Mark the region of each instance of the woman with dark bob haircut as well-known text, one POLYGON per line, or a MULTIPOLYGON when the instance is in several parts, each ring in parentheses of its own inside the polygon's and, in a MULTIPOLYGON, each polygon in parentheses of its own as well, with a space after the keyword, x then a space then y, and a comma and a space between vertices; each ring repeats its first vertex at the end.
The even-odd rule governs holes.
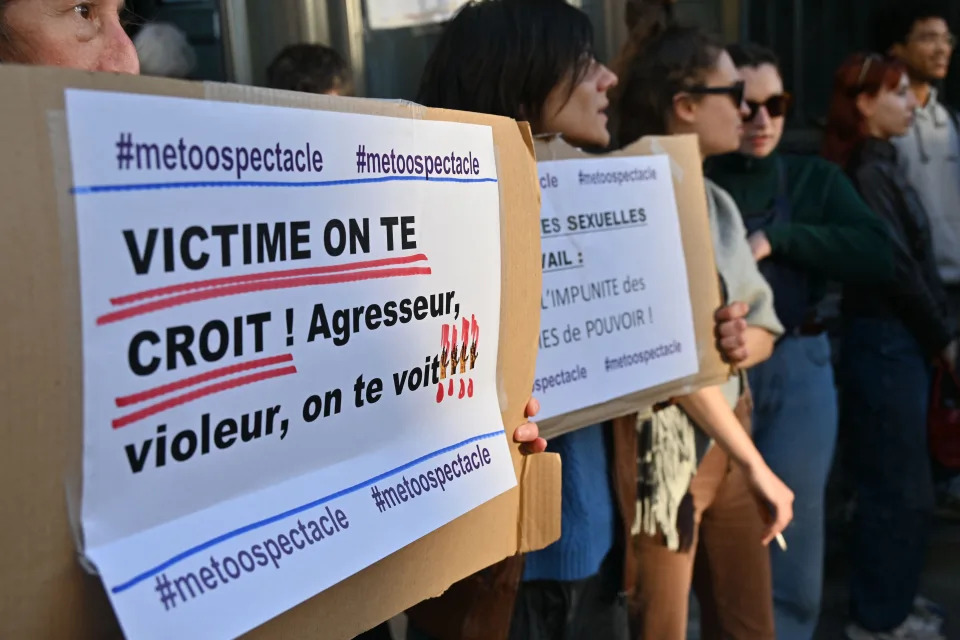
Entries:
MULTIPOLYGON (((543 550, 510 559, 460 583, 441 598, 425 602, 411 611, 411 638, 456 639, 460 638, 497 639, 601 638, 615 640, 627 638, 626 605, 618 595, 623 588, 623 540, 633 516, 620 514, 621 498, 634 492, 632 476, 614 478, 614 459, 619 455, 630 466, 635 448, 635 428, 626 421, 593 425, 553 440, 549 447, 563 458, 562 538, 543 550)), ((608 90, 617 85, 616 75, 594 59, 592 26, 586 14, 560 0, 489 0, 467 4, 447 26, 425 69, 417 101, 427 106, 487 113, 529 122, 534 134, 559 134, 574 144, 604 147, 610 142, 607 124, 608 90)))

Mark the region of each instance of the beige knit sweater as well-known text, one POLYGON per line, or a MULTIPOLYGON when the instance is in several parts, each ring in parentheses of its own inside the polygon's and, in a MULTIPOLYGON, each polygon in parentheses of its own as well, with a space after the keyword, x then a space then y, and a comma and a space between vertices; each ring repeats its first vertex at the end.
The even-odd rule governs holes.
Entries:
MULTIPOLYGON (((641 443, 649 443, 640 453, 640 494, 634 533, 642 532, 652 536, 662 532, 670 549, 676 550, 680 546, 677 525, 679 508, 700 461, 713 442, 674 404, 655 413, 652 420, 638 420, 641 443)), ((739 209, 731 196, 710 180, 706 180, 706 194, 717 268, 726 286, 729 304, 736 301, 748 303, 750 310, 746 318, 749 325, 764 328, 779 337, 784 331, 774 311, 772 290, 758 270, 749 245, 739 209)), ((733 375, 721 388, 731 408, 735 407, 741 390, 740 375, 733 375)))

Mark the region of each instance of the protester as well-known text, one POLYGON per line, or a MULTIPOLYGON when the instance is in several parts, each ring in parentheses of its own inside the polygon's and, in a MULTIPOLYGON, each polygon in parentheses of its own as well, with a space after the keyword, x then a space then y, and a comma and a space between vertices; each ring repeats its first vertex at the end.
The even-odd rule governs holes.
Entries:
POLYGON ((829 339, 815 309, 825 292, 826 281, 872 284, 892 279, 892 255, 886 230, 836 165, 815 157, 777 153, 791 96, 785 92, 776 54, 758 45, 734 45, 727 49, 745 82, 745 95, 749 110, 739 151, 711 161, 709 177, 733 196, 743 216, 753 254, 774 293, 774 307, 787 332, 777 343, 771 358, 748 371, 754 401, 752 437, 767 463, 795 492, 794 520, 789 530, 789 552, 771 546, 776 631, 778 640, 812 640, 818 621, 823 577, 825 489, 837 437, 837 404, 829 339))
POLYGON ((934 256, 938 270, 946 286, 955 313, 960 315, 960 178, 960 143, 955 112, 942 103, 934 83, 942 82, 946 78, 955 41, 946 19, 946 7, 940 3, 926 0, 892 4, 879 15, 878 36, 879 50, 891 54, 906 66, 911 89, 919 106, 915 113, 913 124, 904 135, 891 139, 898 151, 898 161, 921 200, 929 217, 933 241, 934 256))
MULTIPOLYGON (((918 102, 914 123, 906 135, 892 139, 898 150, 899 163, 921 198, 930 220, 935 258, 954 317, 960 317, 960 178, 960 142, 958 112, 941 102, 936 86, 946 78, 956 39, 950 31, 945 3, 928 0, 888 3, 877 14, 877 50, 891 54, 906 65, 912 90, 918 102)), ((951 480, 949 471, 935 467, 935 476, 941 480, 938 498, 940 515, 960 519, 960 476, 951 480)))
MULTIPOLYGON (((734 375, 722 387, 703 390, 655 413, 653 420, 643 425, 641 456, 640 532, 634 539, 638 569, 636 596, 631 604, 636 639, 685 640, 695 550, 700 546, 696 589, 701 608, 701 637, 746 640, 774 639, 769 554, 760 542, 768 543, 791 519, 793 494, 769 469, 732 409, 748 398, 742 375, 734 375), (772 506, 771 524, 765 526, 760 514, 772 506), (704 406, 703 399, 710 391, 718 401, 704 406), (710 447, 710 437, 720 446, 710 447)), ((697 134, 703 158, 737 150, 747 109, 743 101, 744 86, 732 61, 721 45, 695 28, 673 25, 652 5, 637 15, 619 66, 623 80, 619 102, 620 142, 625 145, 644 135, 697 134)), ((718 269, 729 299, 747 303, 749 357, 739 365, 745 369, 767 358, 782 327, 774 312, 772 292, 756 267, 737 206, 727 193, 707 180, 707 199, 718 269)))
POLYGON ((877 55, 855 55, 846 60, 836 73, 823 149, 825 157, 844 167, 867 204, 884 220, 893 234, 896 279, 893 285, 847 287, 844 296, 844 325, 841 361, 841 423, 854 444, 856 492, 852 556, 851 612, 853 620, 846 630, 850 640, 911 638, 917 640, 940 638, 940 621, 914 608, 925 553, 929 514, 933 505, 933 491, 925 428, 929 395, 931 362, 954 363, 956 354, 955 324, 949 312, 932 245, 931 227, 921 200, 898 162, 898 153, 891 139, 909 131, 916 102, 903 64, 877 55))
MULTIPOLYGON (((632 501, 632 478, 614 478, 612 459, 630 455, 635 446, 635 432, 627 420, 620 422, 593 425, 551 441, 550 448, 562 457, 562 532, 560 540, 545 549, 502 563, 467 581, 472 590, 458 584, 445 597, 424 603, 410 612, 412 638, 505 638, 537 640, 556 638, 627 638, 627 609, 618 594, 623 588, 623 539, 628 526, 617 505, 632 501), (496 590, 482 588, 484 584, 500 583, 496 590)), ((573 143, 606 146, 610 140, 606 125, 607 92, 617 83, 616 75, 593 58, 592 28, 587 15, 567 4, 548 0, 494 0, 466 5, 447 26, 427 64, 417 101, 426 106, 475 111, 528 120, 535 133, 560 133, 573 143)))
POLYGON ((276 56, 267 69, 267 81, 270 88, 330 95, 350 95, 352 91, 349 68, 344 60, 334 49, 318 44, 295 44, 285 48, 276 56))
MULTIPOLYGON (((106 0, 96 3, 78 3, 65 11, 58 0, 0 0, 0 62, 68 67, 92 71, 111 71, 138 74, 140 70, 136 49, 121 25, 120 12, 123 7, 123 0, 106 0)), ((546 441, 540 437, 536 423, 528 422, 517 428, 513 437, 525 455, 545 451, 546 441)), ((389 638, 389 630, 384 623, 361 638, 389 638)), ((539 410, 539 403, 531 398, 525 409, 526 416, 533 417, 539 410)))
POLYGON ((140 62, 140 73, 146 75, 174 78, 188 78, 196 66, 196 55, 184 32, 174 25, 167 23, 151 23, 143 26, 133 39, 140 62))
POLYGON ((72 6, 60 0, 0 0, 0 62, 68 67, 92 71, 109 71, 135 74, 139 73, 139 63, 134 46, 121 25, 120 13, 123 7, 123 0, 104 0, 95 3, 83 2, 72 6))

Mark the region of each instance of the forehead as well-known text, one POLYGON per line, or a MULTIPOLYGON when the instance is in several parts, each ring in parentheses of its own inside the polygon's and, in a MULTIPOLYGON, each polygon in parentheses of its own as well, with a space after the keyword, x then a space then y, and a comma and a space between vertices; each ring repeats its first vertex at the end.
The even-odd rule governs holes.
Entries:
POLYGON ((726 51, 721 51, 719 55, 715 66, 710 75, 717 79, 727 80, 731 83, 741 79, 741 75, 729 55, 726 51))
POLYGON ((778 94, 783 92, 783 84, 782 79, 777 69, 772 64, 763 64, 757 67, 746 66, 739 69, 741 75, 746 84, 746 94, 751 97, 755 97, 759 99, 764 99, 772 95, 778 94))
POLYGON ((945 19, 938 17, 930 17, 922 19, 915 22, 911 31, 911 36, 917 36, 923 34, 939 34, 946 33, 950 30, 945 19))

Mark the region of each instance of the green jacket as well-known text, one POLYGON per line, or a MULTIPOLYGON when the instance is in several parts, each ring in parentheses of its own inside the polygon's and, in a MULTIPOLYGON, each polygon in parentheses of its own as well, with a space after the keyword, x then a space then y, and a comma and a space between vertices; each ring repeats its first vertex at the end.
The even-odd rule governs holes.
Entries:
POLYGON ((765 229, 773 255, 807 272, 811 277, 812 290, 820 297, 828 280, 846 284, 875 284, 893 281, 892 245, 882 219, 869 208, 839 167, 818 157, 774 154, 762 160, 736 153, 714 159, 707 166, 708 176, 733 196, 745 218, 761 213, 771 206, 778 192, 777 158, 781 158, 785 169, 788 198, 792 206, 792 222, 772 225, 765 229))

